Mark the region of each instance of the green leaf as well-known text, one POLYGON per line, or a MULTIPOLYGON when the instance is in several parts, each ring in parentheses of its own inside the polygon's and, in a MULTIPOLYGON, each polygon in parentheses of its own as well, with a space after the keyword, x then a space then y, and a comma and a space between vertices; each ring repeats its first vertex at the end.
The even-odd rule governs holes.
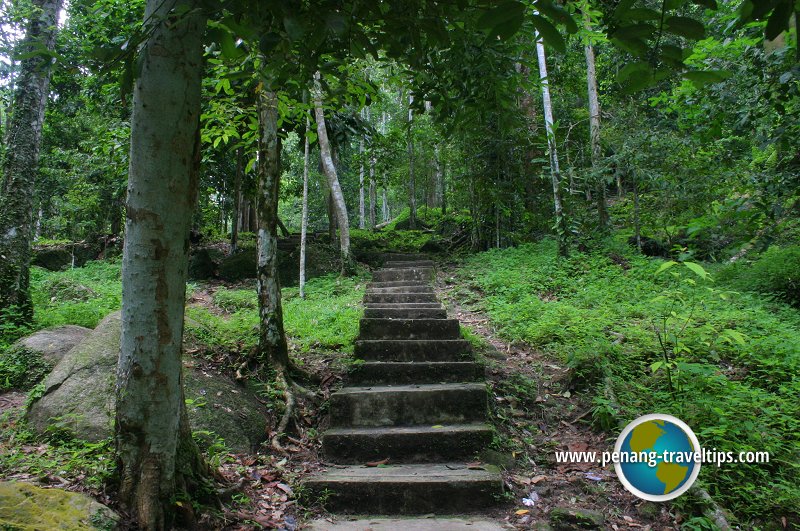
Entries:
POLYGON ((635 8, 627 10, 620 18, 620 20, 640 21, 653 20, 660 20, 661 16, 661 12, 648 8, 635 8))
POLYGON ((621 69, 617 75, 617 82, 624 83, 635 74, 643 74, 650 71, 651 67, 650 64, 645 61, 637 61, 639 62, 628 63, 621 69))
POLYGON ((730 329, 725 329, 722 331, 722 335, 741 346, 745 346, 747 342, 745 335, 740 332, 736 330, 730 329))
POLYGON ((651 364, 650 368, 653 373, 657 372, 659 369, 665 365, 665 361, 658 361, 651 364))
POLYGON ((697 40, 704 38, 705 34, 705 28, 703 24, 689 17, 677 16, 671 16, 665 21, 667 29, 672 33, 687 38, 697 40))
POLYGON ((569 12, 559 5, 549 0, 538 0, 534 5, 536 10, 546 16, 555 23, 564 24, 568 32, 572 34, 577 32, 578 28, 577 24, 569 12))
POLYGON ((648 46, 644 40, 637 38, 612 38, 611 41, 615 46, 637 57, 644 58, 648 52, 648 46))
POLYGON ((654 275, 659 275, 659 274, 676 265, 677 265, 677 262, 673 261, 668 261, 664 263, 655 271, 654 275))
POLYGON ((702 71, 699 70, 695 71, 683 72, 683 77, 691 81, 697 88, 710 84, 717 83, 729 78, 733 74, 729 71, 725 70, 704 70, 702 71))
POLYGON ((706 279, 709 275, 707 271, 700 265, 696 263, 692 262, 683 262, 684 267, 685 266, 697 276, 702 279, 706 279))
POLYGON ((532 17, 535 28, 543 38, 545 43, 562 53, 566 51, 566 46, 563 38, 558 30, 546 19, 538 15, 533 15, 532 17))
POLYGON ((784 31, 788 29, 790 18, 793 12, 792 0, 781 0, 776 6, 769 18, 767 24, 765 31, 765 35, 768 40, 772 40, 779 36, 784 31))
POLYGON ((650 24, 642 23, 623 26, 616 30, 612 36, 613 38, 624 39, 622 40, 641 38, 648 38, 655 33, 656 27, 650 24))
POLYGON ((291 40, 296 41, 301 40, 304 36, 306 32, 306 28, 304 26, 301 21, 296 18, 292 17, 285 17, 283 20, 283 24, 286 31, 291 40))
POLYGON ((477 27, 480 29, 492 29, 502 24, 510 21, 516 18, 520 18, 524 15, 525 7, 522 3, 514 0, 506 1, 484 13, 477 21, 477 27))

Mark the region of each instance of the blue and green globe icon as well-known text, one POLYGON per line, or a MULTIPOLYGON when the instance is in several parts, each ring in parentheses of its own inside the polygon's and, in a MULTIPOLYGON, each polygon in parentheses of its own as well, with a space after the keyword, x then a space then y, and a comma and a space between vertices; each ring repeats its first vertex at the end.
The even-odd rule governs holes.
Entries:
POLYGON ((626 426, 617 440, 615 447, 616 456, 615 463, 616 472, 623 485, 636 496, 649 501, 666 501, 678 497, 689 489, 699 475, 701 449, 696 435, 684 422, 670 415, 662 414, 650 414, 638 418, 626 426))

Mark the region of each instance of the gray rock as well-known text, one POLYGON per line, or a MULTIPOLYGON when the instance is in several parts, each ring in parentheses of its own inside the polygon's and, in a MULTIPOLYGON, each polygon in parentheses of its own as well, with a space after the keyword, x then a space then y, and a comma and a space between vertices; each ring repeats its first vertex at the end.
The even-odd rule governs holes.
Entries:
POLYGON ((12 348, 24 348, 31 352, 39 354, 45 360, 53 365, 59 362, 67 352, 83 340, 91 331, 91 329, 79 326, 71 325, 66 325, 38 331, 31 335, 19 340, 12 348))
MULTIPOLYGON (((32 402, 27 414, 28 422, 38 433, 44 433, 48 428, 66 431, 77 438, 92 441, 99 441, 112 435, 115 410, 115 383, 121 331, 121 315, 118 311, 107 317, 78 345, 67 353, 45 380, 43 395, 32 402)), ((190 423, 193 430, 212 432, 223 439, 234 452, 249 452, 266 438, 267 422, 262 406, 255 396, 226 377, 189 367, 184 370, 185 387, 190 423)), ((213 438, 200 437, 203 441, 213 442, 213 438)))
POLYGON ((580 529, 593 530, 599 530, 603 528, 604 520, 604 515, 599 512, 591 510, 572 507, 556 507, 551 510, 549 517, 553 529, 557 531, 563 530, 564 531, 580 529))

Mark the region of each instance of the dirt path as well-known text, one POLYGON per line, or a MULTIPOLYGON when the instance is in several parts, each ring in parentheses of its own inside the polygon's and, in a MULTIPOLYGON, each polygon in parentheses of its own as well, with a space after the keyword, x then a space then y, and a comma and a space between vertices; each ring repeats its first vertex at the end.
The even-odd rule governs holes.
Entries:
POLYGON ((643 501, 630 494, 617 479, 613 465, 602 468, 598 465, 586 463, 557 463, 555 453, 559 451, 611 451, 617 435, 599 432, 592 427, 592 405, 589 397, 572 389, 569 371, 564 362, 541 353, 524 344, 507 341, 497 336, 488 318, 477 309, 478 294, 466 292, 453 281, 454 269, 440 268, 436 288, 449 313, 485 342, 482 353, 487 362, 487 376, 494 392, 492 408, 504 455, 493 456, 500 460, 507 459, 512 465, 505 475, 506 485, 514 495, 507 507, 498 517, 518 529, 536 529, 543 524, 563 521, 567 529, 587 525, 593 528, 659 530, 679 529, 680 516, 671 505, 643 501))

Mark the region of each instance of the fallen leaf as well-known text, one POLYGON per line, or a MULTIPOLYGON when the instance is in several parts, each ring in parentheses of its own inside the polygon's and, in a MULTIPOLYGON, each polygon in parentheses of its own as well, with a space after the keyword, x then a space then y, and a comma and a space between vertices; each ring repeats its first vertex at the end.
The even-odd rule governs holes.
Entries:
POLYGON ((535 484, 545 480, 547 476, 539 475, 530 479, 530 483, 535 484))
POLYGON ((293 492, 290 486, 283 483, 278 483, 277 482, 276 487, 284 492, 289 495, 293 495, 293 492))
POLYGON ((388 458, 378 461, 370 462, 366 462, 365 466, 370 467, 379 467, 379 466, 388 464, 389 460, 388 458))
POLYGON ((526 509, 520 509, 522 510, 517 510, 515 513, 516 515, 521 516, 529 513, 530 511, 526 509))

